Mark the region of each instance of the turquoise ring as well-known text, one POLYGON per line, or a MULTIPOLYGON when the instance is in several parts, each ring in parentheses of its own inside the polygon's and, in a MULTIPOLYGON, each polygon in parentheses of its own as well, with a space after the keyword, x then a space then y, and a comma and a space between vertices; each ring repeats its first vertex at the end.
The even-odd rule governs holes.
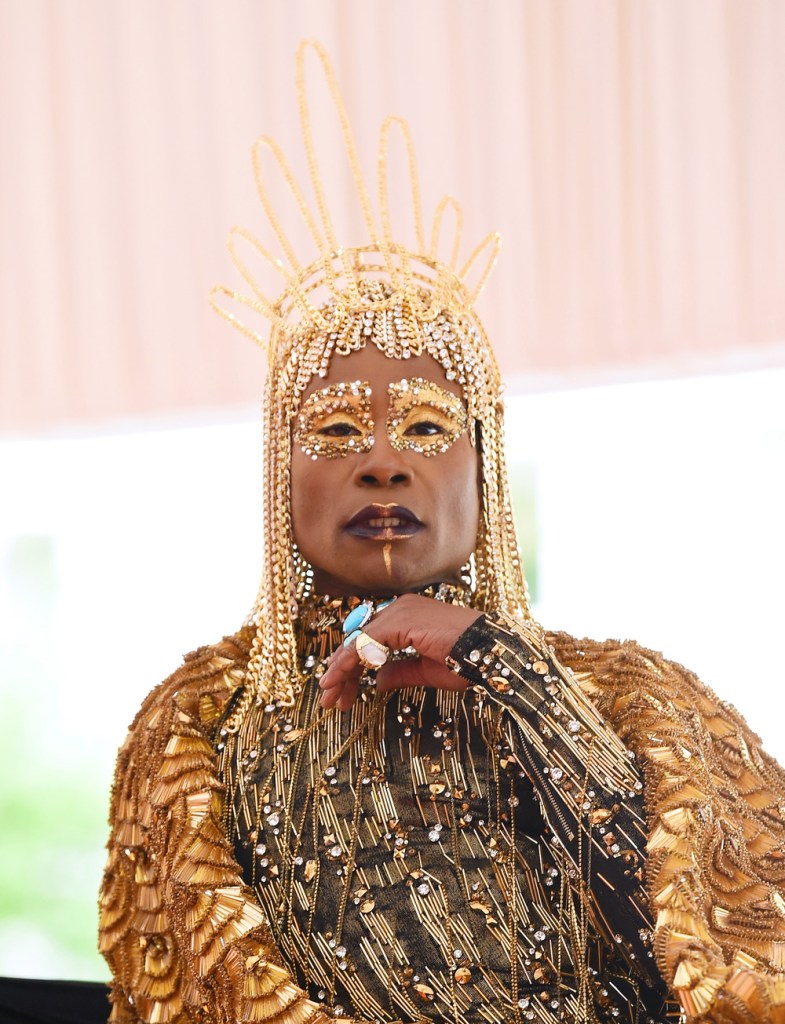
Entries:
POLYGON ((343 641, 343 646, 348 648, 354 645, 354 644, 361 633, 361 629, 355 629, 348 633, 345 637, 343 641))
POLYGON ((371 601, 363 601, 350 611, 343 622, 342 628, 344 635, 343 646, 348 648, 355 646, 360 662, 367 668, 378 668, 385 663, 390 654, 390 649, 385 646, 363 632, 363 628, 368 624, 374 615, 383 610, 393 603, 396 598, 392 597, 383 601, 375 607, 371 601))
POLYGON ((342 630, 345 635, 344 646, 350 646, 355 642, 360 631, 366 626, 373 616, 388 607, 395 601, 394 597, 383 601, 376 606, 370 601, 363 601, 350 611, 343 622, 342 630))
POLYGON ((348 636, 362 629, 370 620, 374 614, 375 609, 371 602, 367 601, 356 606, 346 617, 343 624, 343 632, 348 636))

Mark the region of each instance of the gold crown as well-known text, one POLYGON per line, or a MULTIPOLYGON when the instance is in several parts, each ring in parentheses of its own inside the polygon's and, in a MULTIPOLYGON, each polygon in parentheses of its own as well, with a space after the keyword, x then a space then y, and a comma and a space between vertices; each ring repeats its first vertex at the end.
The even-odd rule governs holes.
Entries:
POLYGON ((390 115, 381 124, 378 154, 378 213, 374 211, 368 187, 362 172, 346 107, 326 52, 317 41, 303 41, 297 49, 296 78, 299 115, 316 210, 312 208, 277 142, 269 136, 260 137, 253 149, 254 174, 259 198, 282 255, 277 255, 247 229, 236 227, 230 232, 229 251, 235 265, 251 291, 247 295, 220 284, 211 291, 211 304, 222 316, 264 348, 273 362, 295 337, 316 332, 329 332, 361 311, 380 312, 405 304, 421 322, 429 322, 445 310, 469 316, 497 258, 501 242, 498 232, 489 233, 460 264, 463 213, 455 199, 446 195, 437 205, 426 245, 415 153, 407 121, 390 115), (340 244, 328 209, 327 192, 318 160, 308 99, 305 62, 309 47, 317 54, 338 119, 367 238, 356 245, 340 244), (411 250, 396 240, 391 218, 389 187, 390 142, 393 129, 398 129, 405 148, 416 248, 411 250), (319 256, 305 266, 297 257, 294 243, 273 207, 263 167, 264 152, 269 152, 297 207, 319 256), (285 289, 274 301, 264 293, 240 248, 245 245, 254 259, 259 257, 284 279, 285 289), (226 297, 273 322, 269 341, 221 304, 226 297), (363 286, 363 282, 379 278, 390 284, 383 292, 363 286), (444 222, 449 210, 452 222, 452 238, 445 240, 444 222), (438 258, 443 248, 450 253, 446 261, 438 258))

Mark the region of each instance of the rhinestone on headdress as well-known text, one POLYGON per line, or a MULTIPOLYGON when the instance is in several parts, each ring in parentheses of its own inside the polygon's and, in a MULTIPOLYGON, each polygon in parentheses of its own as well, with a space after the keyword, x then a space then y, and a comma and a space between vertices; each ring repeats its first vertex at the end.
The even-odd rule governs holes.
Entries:
POLYGON ((414 150, 408 126, 401 118, 389 117, 381 125, 378 165, 378 210, 374 210, 360 166, 348 115, 327 55, 318 43, 304 42, 297 52, 297 96, 310 180, 317 207, 312 210, 277 142, 265 136, 254 147, 254 169, 259 196, 280 257, 246 229, 234 228, 229 245, 232 258, 247 286, 247 294, 219 285, 210 295, 218 312, 267 350, 269 363, 264 402, 265 451, 264 458, 265 515, 263 577, 250 621, 256 628, 243 695, 225 728, 235 732, 256 698, 290 706, 305 678, 297 660, 294 623, 300 599, 311 589, 313 573, 296 548, 291 528, 290 477, 292 433, 307 426, 299 421, 304 394, 314 376, 326 376, 332 359, 373 344, 390 359, 429 354, 460 387, 473 438, 481 438, 482 517, 471 569, 473 606, 529 618, 526 588, 516 538, 503 449, 501 385, 497 364, 474 306, 498 254, 500 237, 492 232, 460 263, 462 212, 455 200, 447 196, 436 206, 428 243, 424 228, 414 150), (317 155, 306 86, 305 61, 308 50, 315 50, 337 115, 364 224, 364 238, 340 241, 336 234, 317 155), (394 129, 403 141, 408 164, 415 246, 404 246, 392 223, 388 183, 388 154, 394 129), (303 219, 317 255, 298 260, 293 239, 273 205, 262 159, 270 156, 303 219), (283 278, 284 291, 274 300, 264 293, 248 261, 260 259, 283 278), (223 304, 227 301, 272 321, 269 341, 223 304), (450 211, 453 228, 450 240, 445 239, 445 218, 450 211))

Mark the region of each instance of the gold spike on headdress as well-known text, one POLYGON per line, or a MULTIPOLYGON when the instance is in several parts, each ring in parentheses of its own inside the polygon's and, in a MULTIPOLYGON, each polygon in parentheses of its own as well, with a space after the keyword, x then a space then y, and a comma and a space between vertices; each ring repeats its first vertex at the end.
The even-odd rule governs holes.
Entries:
MULTIPOLYGON (((245 228, 232 229, 229 246, 234 263, 253 294, 247 296, 224 286, 215 287, 211 297, 216 310, 265 348, 263 337, 223 307, 218 300, 226 296, 273 322, 273 342, 283 336, 331 330, 335 320, 329 313, 339 306, 344 312, 389 309, 407 299, 425 321, 451 301, 468 311, 477 299, 497 258, 501 241, 499 233, 490 233, 476 246, 458 271, 463 212, 453 197, 445 196, 436 208, 431 230, 430 247, 426 248, 415 154, 408 123, 399 117, 388 116, 381 125, 378 155, 379 214, 374 213, 369 191, 360 166, 350 122, 327 55, 317 42, 302 42, 297 52, 297 87, 301 125, 316 210, 312 210, 277 141, 265 135, 254 146, 253 159, 257 190, 268 221, 283 256, 279 257, 245 228), (310 47, 317 53, 338 118, 367 238, 360 244, 346 245, 338 240, 328 206, 325 184, 320 171, 310 114, 305 75, 305 56, 310 47), (408 250, 396 239, 391 220, 388 181, 390 137, 392 129, 398 128, 407 153, 416 249, 408 250), (263 169, 263 152, 269 152, 302 217, 318 256, 305 268, 296 256, 295 246, 272 205, 263 169), (240 251, 240 241, 282 277, 286 286, 275 301, 263 293, 240 251), (454 228, 449 263, 439 261, 444 215, 448 209, 453 212, 454 228), (391 284, 390 294, 384 299, 363 294, 362 281, 381 275, 391 284), (331 310, 328 299, 336 300, 331 310)), ((274 346, 270 354, 272 361, 278 355, 274 346)))
POLYGON ((498 368, 483 328, 473 308, 498 255, 501 237, 493 232, 481 241, 459 267, 462 215, 458 202, 446 195, 436 207, 427 251, 414 149, 407 123, 398 117, 386 117, 381 126, 378 156, 378 215, 374 210, 360 165, 346 108, 326 53, 318 43, 303 42, 297 52, 297 93, 304 145, 316 210, 312 209, 278 144, 266 135, 254 146, 253 161, 258 194, 281 257, 245 229, 235 228, 230 234, 229 251, 251 294, 218 285, 211 294, 211 302, 220 314, 268 351, 269 371, 265 387, 265 522, 264 573, 251 621, 257 626, 244 697, 229 726, 235 729, 255 696, 291 703, 299 683, 293 620, 309 574, 296 549, 291 528, 290 493, 291 426, 313 374, 326 376, 333 355, 346 355, 371 343, 392 359, 428 353, 461 388, 469 415, 479 428, 483 488, 481 524, 473 560, 473 605, 529 618, 528 602, 511 509, 503 448, 501 387, 498 368), (317 156, 306 85, 305 60, 308 48, 316 52, 339 123, 363 221, 365 237, 351 245, 338 241, 317 156), (391 134, 398 129, 407 158, 416 248, 408 249, 396 235, 391 216, 388 175, 391 134), (306 264, 298 259, 294 242, 273 206, 262 162, 268 152, 295 204, 318 255, 306 264), (260 258, 283 278, 284 290, 274 301, 264 293, 250 267, 247 260, 260 258), (272 322, 268 340, 221 304, 227 299, 272 322), (453 233, 446 262, 441 259, 444 221, 452 213, 453 233))

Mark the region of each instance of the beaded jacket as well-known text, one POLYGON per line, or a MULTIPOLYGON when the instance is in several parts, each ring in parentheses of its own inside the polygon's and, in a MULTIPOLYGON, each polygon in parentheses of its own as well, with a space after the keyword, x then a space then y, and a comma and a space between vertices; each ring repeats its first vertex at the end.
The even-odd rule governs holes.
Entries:
POLYGON ((326 599, 312 602, 298 623, 298 655, 310 678, 293 707, 256 703, 237 734, 223 726, 241 692, 252 636, 251 629, 199 650, 146 699, 120 751, 112 797, 109 854, 100 895, 100 947, 112 968, 112 1020, 120 1022, 262 1022, 319 1024, 332 1017, 379 1021, 515 1022, 700 1020, 744 1023, 785 1020, 785 817, 785 775, 739 716, 686 670, 632 643, 580 641, 488 612, 460 637, 447 661, 470 683, 464 692, 419 689, 379 694, 369 679, 351 713, 318 712, 318 680, 347 608, 326 599))

